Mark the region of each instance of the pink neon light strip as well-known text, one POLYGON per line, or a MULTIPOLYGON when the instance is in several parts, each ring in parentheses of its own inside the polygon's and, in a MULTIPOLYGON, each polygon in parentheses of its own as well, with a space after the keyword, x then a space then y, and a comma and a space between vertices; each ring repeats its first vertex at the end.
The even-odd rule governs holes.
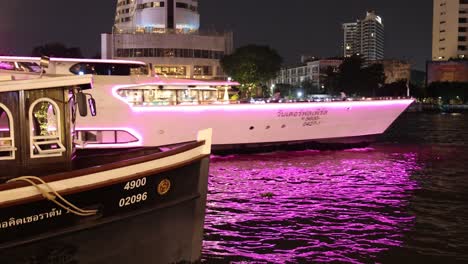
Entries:
POLYGON ((129 105, 134 112, 190 112, 213 111, 259 111, 266 110, 297 110, 311 108, 320 108, 322 107, 340 109, 358 107, 366 107, 406 105, 409 105, 414 101, 410 100, 395 100, 391 101, 374 101, 370 102, 366 101, 350 102, 339 102, 317 103, 293 103, 271 104, 233 104, 225 105, 221 104, 219 105, 215 104, 211 105, 189 105, 167 106, 141 107, 137 107, 129 105))
MULTIPOLYGON (((93 59, 89 59, 67 58, 57 58, 53 57, 50 61, 59 62, 77 62, 102 63, 130 63, 142 65, 146 65, 146 63, 140 61, 122 60, 111 60, 93 59)), ((18 62, 25 61, 32 61, 39 62, 41 58, 37 57, 32 57, 10 56, 0 56, 0 59, 5 60, 20 61, 18 62)))
POLYGON ((264 110, 294 110, 314 107, 317 108, 323 107, 332 108, 365 107, 402 105, 409 105, 415 100, 411 99, 391 100, 357 101, 331 102, 296 103, 287 103, 255 104, 223 104, 201 105, 188 105, 144 107, 134 106, 126 101, 125 99, 117 94, 117 90, 125 88, 131 88, 148 85, 159 85, 158 82, 156 84, 126 85, 113 87, 112 92, 113 96, 126 104, 135 112, 189 112, 212 111, 219 111, 221 107, 222 111, 241 111, 264 110))

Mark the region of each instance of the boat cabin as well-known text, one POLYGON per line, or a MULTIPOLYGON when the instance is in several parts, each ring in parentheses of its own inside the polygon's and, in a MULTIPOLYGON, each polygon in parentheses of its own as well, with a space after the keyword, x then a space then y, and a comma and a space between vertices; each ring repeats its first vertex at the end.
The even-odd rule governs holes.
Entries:
MULTIPOLYGON (((86 115, 88 111, 86 96, 83 91, 91 88, 92 80, 92 75, 59 77, 47 77, 39 78, 35 75, 22 79, 0 79, 0 169, 0 183, 6 180, 6 177, 21 175, 37 175, 42 173, 60 171, 69 166, 76 150, 73 143, 75 118, 78 112, 82 115, 86 115)), ((89 101, 94 108, 94 100, 89 97, 89 101)))
POLYGON ((124 101, 133 106, 139 107, 142 106, 159 106, 182 105, 213 104, 223 100, 224 94, 214 87, 204 86, 173 86, 169 85, 165 86, 145 85, 144 86, 132 87, 121 87, 116 90, 116 94, 124 101))

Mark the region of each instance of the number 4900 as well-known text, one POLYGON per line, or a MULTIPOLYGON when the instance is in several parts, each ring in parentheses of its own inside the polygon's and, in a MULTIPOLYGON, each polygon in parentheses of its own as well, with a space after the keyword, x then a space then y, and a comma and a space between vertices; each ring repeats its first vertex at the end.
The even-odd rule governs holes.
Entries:
POLYGON ((144 178, 143 178, 131 181, 126 183, 125 187, 123 188, 126 190, 131 190, 145 186, 147 181, 146 177, 144 178))

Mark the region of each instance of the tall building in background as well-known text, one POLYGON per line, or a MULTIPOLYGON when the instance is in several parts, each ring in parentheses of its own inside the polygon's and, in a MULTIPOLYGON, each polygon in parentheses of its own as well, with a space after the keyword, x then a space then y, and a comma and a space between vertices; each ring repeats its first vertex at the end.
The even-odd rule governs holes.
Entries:
POLYGON ((360 52, 357 51, 357 47, 355 46, 357 38, 357 22, 353 22, 355 23, 344 23, 343 25, 344 37, 343 46, 344 50, 343 51, 344 57, 350 57, 355 54, 360 52))
POLYGON ((345 57, 349 57, 354 54, 358 54, 362 56, 366 64, 376 60, 380 60, 384 58, 384 27, 382 18, 373 11, 369 11, 365 18, 354 23, 347 23, 343 24, 344 38, 343 44, 345 57))
POLYGON ((434 0, 433 21, 433 36, 432 59, 435 60, 448 60, 452 58, 464 58, 468 57, 468 44, 467 40, 468 34, 468 0, 434 0))
POLYGON ((118 0, 116 10, 115 23, 111 34, 102 34, 101 53, 103 59, 111 58, 116 59, 130 59, 143 61, 152 64, 156 73, 164 76, 180 78, 211 79, 221 79, 225 77, 219 62, 223 56, 232 52, 233 48, 233 33, 204 32, 200 30, 200 16, 198 10, 199 0, 167 0, 161 1, 139 0, 118 0))

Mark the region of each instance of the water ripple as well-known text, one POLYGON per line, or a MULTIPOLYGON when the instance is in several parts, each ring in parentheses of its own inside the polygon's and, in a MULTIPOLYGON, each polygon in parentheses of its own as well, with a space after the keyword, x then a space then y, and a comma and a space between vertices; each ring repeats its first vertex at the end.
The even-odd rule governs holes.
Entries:
POLYGON ((248 261, 256 263, 319 262, 338 262, 359 263, 373 259, 381 252, 393 247, 401 245, 403 234, 411 228, 415 219, 407 210, 409 197, 417 187, 417 183, 409 177, 412 172, 419 169, 416 153, 400 152, 382 152, 371 149, 339 152, 317 152, 311 151, 223 157, 214 157, 212 161, 204 245, 204 257, 206 262, 248 261))

